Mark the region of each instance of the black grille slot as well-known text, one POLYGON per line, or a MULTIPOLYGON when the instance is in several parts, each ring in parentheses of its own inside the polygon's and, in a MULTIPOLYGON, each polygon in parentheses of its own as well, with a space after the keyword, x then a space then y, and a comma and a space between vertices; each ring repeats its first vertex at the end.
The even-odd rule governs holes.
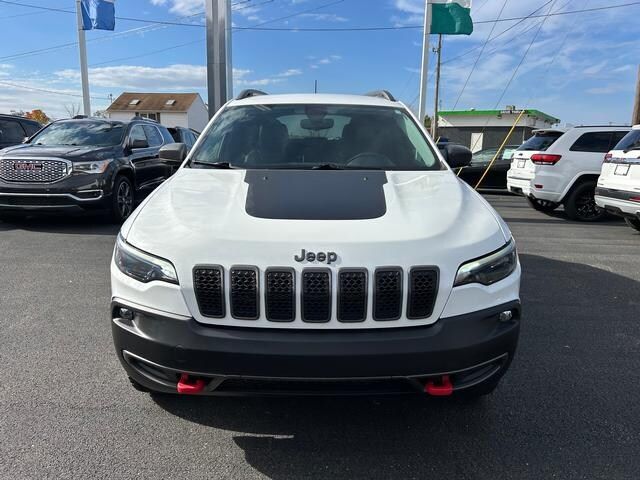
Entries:
POLYGON ((295 284, 294 269, 281 268, 283 269, 273 268, 266 271, 265 292, 265 306, 266 316, 268 320, 276 322, 289 322, 295 320, 295 284))
POLYGON ((239 319, 254 320, 258 318, 259 314, 258 277, 258 270, 254 267, 232 267, 230 271, 230 284, 229 288, 230 294, 230 304, 231 314, 234 318, 239 319))
POLYGON ((302 296, 301 300, 302 306, 302 317, 303 321, 320 323, 329 321, 331 317, 331 272, 327 269, 304 269, 302 275, 302 296))
POLYGON ((432 314, 437 295, 438 287, 438 270, 432 267, 415 267, 410 271, 409 278, 409 293, 407 315, 408 319, 418 319, 427 318, 432 314))
POLYGON ((202 315, 206 317, 220 318, 225 316, 225 303, 223 293, 223 268, 219 266, 213 266, 211 267, 196 267, 193 272, 194 290, 199 309, 202 315))
POLYGON ((338 320, 342 322, 361 322, 366 319, 367 301, 367 271, 363 269, 342 269, 339 274, 338 297, 338 320))
POLYGON ((398 267, 378 268, 375 273, 374 308, 374 319, 380 321, 396 320, 400 318, 402 307, 402 269, 398 267))

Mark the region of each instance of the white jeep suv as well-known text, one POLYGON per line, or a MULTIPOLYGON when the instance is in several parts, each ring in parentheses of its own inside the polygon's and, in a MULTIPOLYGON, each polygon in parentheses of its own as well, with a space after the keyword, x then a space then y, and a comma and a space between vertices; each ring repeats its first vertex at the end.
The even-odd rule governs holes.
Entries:
MULTIPOLYGON (((520 268, 512 233, 491 206, 450 170, 469 163, 472 152, 454 144, 445 149, 449 166, 414 114, 386 92, 362 96, 332 95, 269 95, 249 90, 224 106, 211 121, 176 174, 150 195, 121 227, 111 264, 112 330, 117 354, 135 388, 169 393, 200 394, 423 392, 432 395, 482 395, 492 391, 511 363, 516 348, 520 321, 520 268)), ((172 144, 162 148, 161 157, 172 162, 185 157, 184 144, 172 144)))
POLYGON ((601 174, 598 181, 595 199, 598 206, 611 213, 623 217, 629 226, 640 232, 640 125, 636 125, 605 157, 601 174))
POLYGON ((507 174, 507 187, 510 192, 526 196, 532 208, 544 212, 551 212, 563 203, 567 215, 571 220, 586 221, 596 221, 604 216, 605 212, 596 206, 594 198, 596 184, 601 168, 604 154, 613 148, 629 131, 631 127, 603 127, 591 126, 566 129, 556 128, 534 131, 534 135, 514 152, 510 169, 507 174))

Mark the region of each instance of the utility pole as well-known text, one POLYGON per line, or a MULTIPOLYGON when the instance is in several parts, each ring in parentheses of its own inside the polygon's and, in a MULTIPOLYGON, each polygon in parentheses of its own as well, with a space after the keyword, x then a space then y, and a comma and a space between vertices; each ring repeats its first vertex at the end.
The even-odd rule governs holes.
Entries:
POLYGON ((419 116, 420 122, 424 122, 426 111, 427 81, 428 77, 429 57, 430 53, 429 48, 429 42, 431 22, 431 7, 430 0, 425 0, 424 28, 423 35, 423 50, 422 54, 421 77, 419 100, 419 116))
POLYGON ((638 72, 636 91, 634 105, 632 121, 632 125, 636 125, 640 124, 640 67, 639 65, 638 72))
POLYGON ((78 40, 82 89, 84 115, 91 116, 90 94, 89 90, 88 69, 85 32, 83 28, 82 5, 80 0, 76 0, 77 20, 78 40))
POLYGON ((218 110, 233 96, 231 33, 231 0, 206 0, 206 22, 207 62, 207 77, 209 118, 213 117, 218 110))
POLYGON ((434 115, 432 121, 432 137, 434 140, 438 140, 438 123, 439 107, 440 85, 441 64, 442 42, 442 34, 439 34, 437 52, 437 64, 436 75, 435 94, 434 111, 434 115))

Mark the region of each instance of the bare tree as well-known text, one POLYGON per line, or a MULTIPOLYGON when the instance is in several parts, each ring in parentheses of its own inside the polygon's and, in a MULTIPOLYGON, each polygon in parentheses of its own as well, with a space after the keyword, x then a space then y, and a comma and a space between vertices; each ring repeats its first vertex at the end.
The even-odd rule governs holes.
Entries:
POLYGON ((64 107, 66 112, 70 118, 72 118, 76 116, 80 113, 81 108, 80 104, 65 104, 64 107))

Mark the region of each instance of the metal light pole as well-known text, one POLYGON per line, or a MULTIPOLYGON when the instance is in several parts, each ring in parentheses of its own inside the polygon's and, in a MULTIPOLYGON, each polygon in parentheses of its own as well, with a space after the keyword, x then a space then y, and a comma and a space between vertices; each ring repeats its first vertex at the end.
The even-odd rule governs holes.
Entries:
POLYGON ((233 87, 231 45, 231 0, 206 0, 206 22, 207 32, 206 36, 207 48, 207 76, 209 117, 211 118, 233 95, 233 87))
POLYGON ((419 117, 421 122, 424 122, 426 114, 426 107, 427 85, 429 61, 429 41, 431 22, 431 5, 429 0, 425 0, 424 30, 422 62, 421 71, 420 98, 419 96, 419 117))
POLYGON ((437 56, 436 79, 435 91, 434 108, 434 116, 432 120, 432 136, 435 141, 439 138, 438 131, 439 102, 440 96, 440 87, 441 65, 442 43, 442 34, 440 34, 438 39, 437 56))
POLYGON ((86 45, 85 31, 83 29, 83 24, 81 8, 82 9, 81 0, 76 0, 77 18, 78 41, 79 49, 80 66, 82 87, 83 105, 84 115, 91 116, 91 111, 89 87, 86 45))

